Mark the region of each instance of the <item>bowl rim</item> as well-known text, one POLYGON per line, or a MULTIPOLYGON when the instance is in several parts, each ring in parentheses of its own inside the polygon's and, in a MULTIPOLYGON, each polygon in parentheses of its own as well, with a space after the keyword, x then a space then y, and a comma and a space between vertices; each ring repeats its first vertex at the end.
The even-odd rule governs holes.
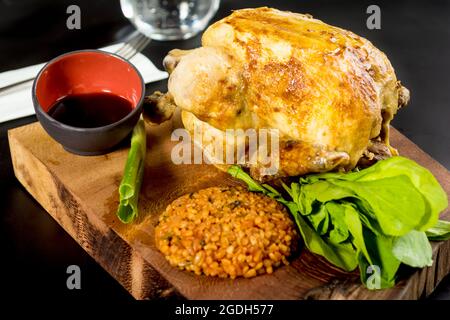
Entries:
POLYGON ((109 129, 111 129, 127 121, 138 113, 142 113, 142 104, 145 97, 145 83, 141 74, 137 68, 131 62, 117 54, 98 49, 83 49, 81 50, 76 50, 64 53, 52 59, 45 64, 38 73, 33 82, 32 91, 32 97, 34 108, 37 114, 39 114, 55 125, 67 130, 92 133, 99 132, 109 129), (63 123, 53 118, 44 111, 38 100, 36 91, 37 83, 40 77, 50 64, 51 64, 66 56, 82 53, 87 53, 87 52, 103 54, 111 56, 124 62, 133 68, 140 80, 141 84, 141 96, 134 109, 121 119, 108 125, 97 127, 87 128, 71 126, 63 123))

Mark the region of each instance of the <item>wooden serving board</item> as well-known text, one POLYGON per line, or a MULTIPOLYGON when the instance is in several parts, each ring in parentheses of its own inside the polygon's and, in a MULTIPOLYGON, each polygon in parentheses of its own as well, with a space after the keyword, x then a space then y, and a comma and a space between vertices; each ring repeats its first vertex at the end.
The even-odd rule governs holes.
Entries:
MULTIPOLYGON (((137 299, 163 298, 177 295, 190 299, 301 299, 305 298, 326 299, 416 299, 430 294, 445 275, 450 272, 450 241, 433 243, 434 263, 432 267, 412 271, 396 287, 388 290, 369 291, 362 286, 357 272, 346 273, 332 266, 323 259, 303 249, 298 256, 290 265, 279 268, 272 275, 262 275, 254 278, 230 280, 196 275, 170 266, 155 247, 154 238, 154 227, 160 214, 171 201, 184 194, 211 186, 237 184, 232 178, 210 165, 174 165, 170 158, 171 147, 176 143, 170 140, 171 131, 180 125, 176 119, 159 126, 148 127, 148 147, 144 179, 139 204, 141 216, 134 224, 122 225, 115 216, 118 203, 118 189, 128 150, 124 148, 106 155, 89 157, 76 156, 65 151, 60 145, 50 138, 38 123, 24 126, 9 131, 9 141, 15 174, 19 181, 58 223, 105 269, 137 299)), ((431 170, 448 194, 450 190, 450 175, 447 170, 394 129, 391 141, 401 154, 414 160, 431 170)), ((440 218, 450 220, 450 213, 448 209, 440 218)))

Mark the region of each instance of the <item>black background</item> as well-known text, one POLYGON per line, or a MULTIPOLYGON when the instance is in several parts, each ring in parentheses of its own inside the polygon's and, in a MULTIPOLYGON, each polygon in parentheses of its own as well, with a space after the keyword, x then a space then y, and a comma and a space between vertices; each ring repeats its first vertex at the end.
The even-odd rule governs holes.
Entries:
MULTIPOLYGON (((279 9, 307 13, 330 24, 348 29, 369 39, 388 56, 403 84, 411 90, 411 102, 407 109, 401 110, 393 122, 394 126, 445 166, 450 168, 450 107, 449 73, 450 69, 450 1, 352 1, 287 0, 283 1, 223 1, 214 21, 229 14, 231 10, 244 7, 271 6, 279 9), (381 30, 368 30, 366 26, 366 7, 372 3, 381 7, 381 30)), ((7 139, 7 130, 37 120, 33 116, 0 124, 0 242, 2 249, 0 288, 12 298, 32 297, 48 299, 71 298, 131 300, 131 296, 71 239, 14 178, 7 139), (80 265, 82 273, 82 289, 70 291, 66 287, 66 268, 72 264, 80 265)), ((120 40, 126 36, 134 29, 122 15, 118 0, 76 1, 1 0, 0 5, 0 72, 46 61, 61 53, 77 49, 101 47, 120 40), (81 30, 67 30, 66 25, 66 7, 75 3, 81 7, 81 30)), ((172 48, 189 49, 200 45, 200 35, 187 41, 167 42, 154 41, 143 51, 160 69, 163 56, 172 48)), ((450 299, 450 279, 448 276, 431 297, 435 299, 450 299)), ((166 90, 165 80, 147 85, 147 91, 166 90)))

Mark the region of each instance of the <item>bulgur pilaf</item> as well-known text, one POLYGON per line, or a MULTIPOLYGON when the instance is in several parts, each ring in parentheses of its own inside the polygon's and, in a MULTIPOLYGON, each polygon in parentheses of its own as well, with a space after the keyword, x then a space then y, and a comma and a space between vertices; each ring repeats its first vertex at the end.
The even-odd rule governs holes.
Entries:
POLYGON ((265 273, 272 273, 274 269, 282 264, 288 264, 287 258, 295 249, 298 239, 295 225, 291 220, 287 211, 283 206, 274 200, 261 194, 252 193, 241 187, 213 187, 182 196, 170 204, 160 218, 155 233, 157 247, 172 265, 195 273, 214 276, 235 278, 239 276, 250 277, 265 273))

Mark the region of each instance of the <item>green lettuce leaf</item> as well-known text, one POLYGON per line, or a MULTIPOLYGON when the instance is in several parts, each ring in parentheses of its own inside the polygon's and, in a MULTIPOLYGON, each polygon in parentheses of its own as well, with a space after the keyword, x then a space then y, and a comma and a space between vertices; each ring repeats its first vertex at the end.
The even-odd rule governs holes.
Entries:
POLYGON ((402 262, 396 258, 392 251, 395 238, 390 236, 378 235, 373 234, 370 230, 364 228, 364 237, 367 249, 372 262, 369 266, 367 258, 360 255, 360 272, 362 281, 367 287, 367 282, 371 274, 368 272, 368 268, 371 266, 380 270, 381 283, 379 288, 369 288, 372 289, 379 289, 388 288, 394 286, 397 276, 397 272, 402 262))
POLYGON ((425 213, 425 202, 420 192, 414 186, 411 182, 408 177, 401 175, 402 176, 392 177, 376 180, 371 180, 362 182, 358 181, 354 181, 332 180, 330 183, 340 186, 352 191, 358 198, 365 201, 370 207, 367 213, 373 214, 378 222, 384 234, 388 235, 399 236, 403 235, 416 228, 420 228, 423 217, 425 213))
POLYGON ((432 228, 428 229, 425 233, 429 240, 434 241, 441 241, 450 239, 450 221, 439 220, 438 221, 432 228))
MULTIPOLYGON (((423 217, 419 224, 419 231, 425 231, 434 226, 437 222, 439 215, 444 209, 448 207, 448 201, 446 193, 439 184, 436 179, 430 171, 411 160, 400 156, 396 156, 380 161, 366 169, 345 174, 339 173, 326 173, 315 175, 311 175, 300 179, 300 183, 313 183, 322 180, 328 180, 363 181, 370 181, 379 180, 387 178, 403 176, 408 177, 411 182, 424 198, 426 209, 422 216, 423 217)), ((400 196, 404 193, 402 192, 397 195, 400 196)))
POLYGON ((296 223, 307 248, 314 253, 322 256, 336 266, 346 271, 354 271, 358 265, 356 251, 350 243, 336 244, 331 242, 326 238, 320 236, 307 222, 294 206, 288 207, 296 223))
POLYGON ((332 230, 330 231, 329 238, 331 243, 339 244, 345 241, 349 238, 349 229, 346 223, 345 218, 346 207, 342 205, 338 204, 334 202, 329 202, 324 205, 327 210, 331 219, 332 230))
POLYGON ((432 249, 425 232, 412 230, 407 234, 395 239, 392 251, 395 257, 402 262, 407 265, 420 268, 432 265, 432 249))

